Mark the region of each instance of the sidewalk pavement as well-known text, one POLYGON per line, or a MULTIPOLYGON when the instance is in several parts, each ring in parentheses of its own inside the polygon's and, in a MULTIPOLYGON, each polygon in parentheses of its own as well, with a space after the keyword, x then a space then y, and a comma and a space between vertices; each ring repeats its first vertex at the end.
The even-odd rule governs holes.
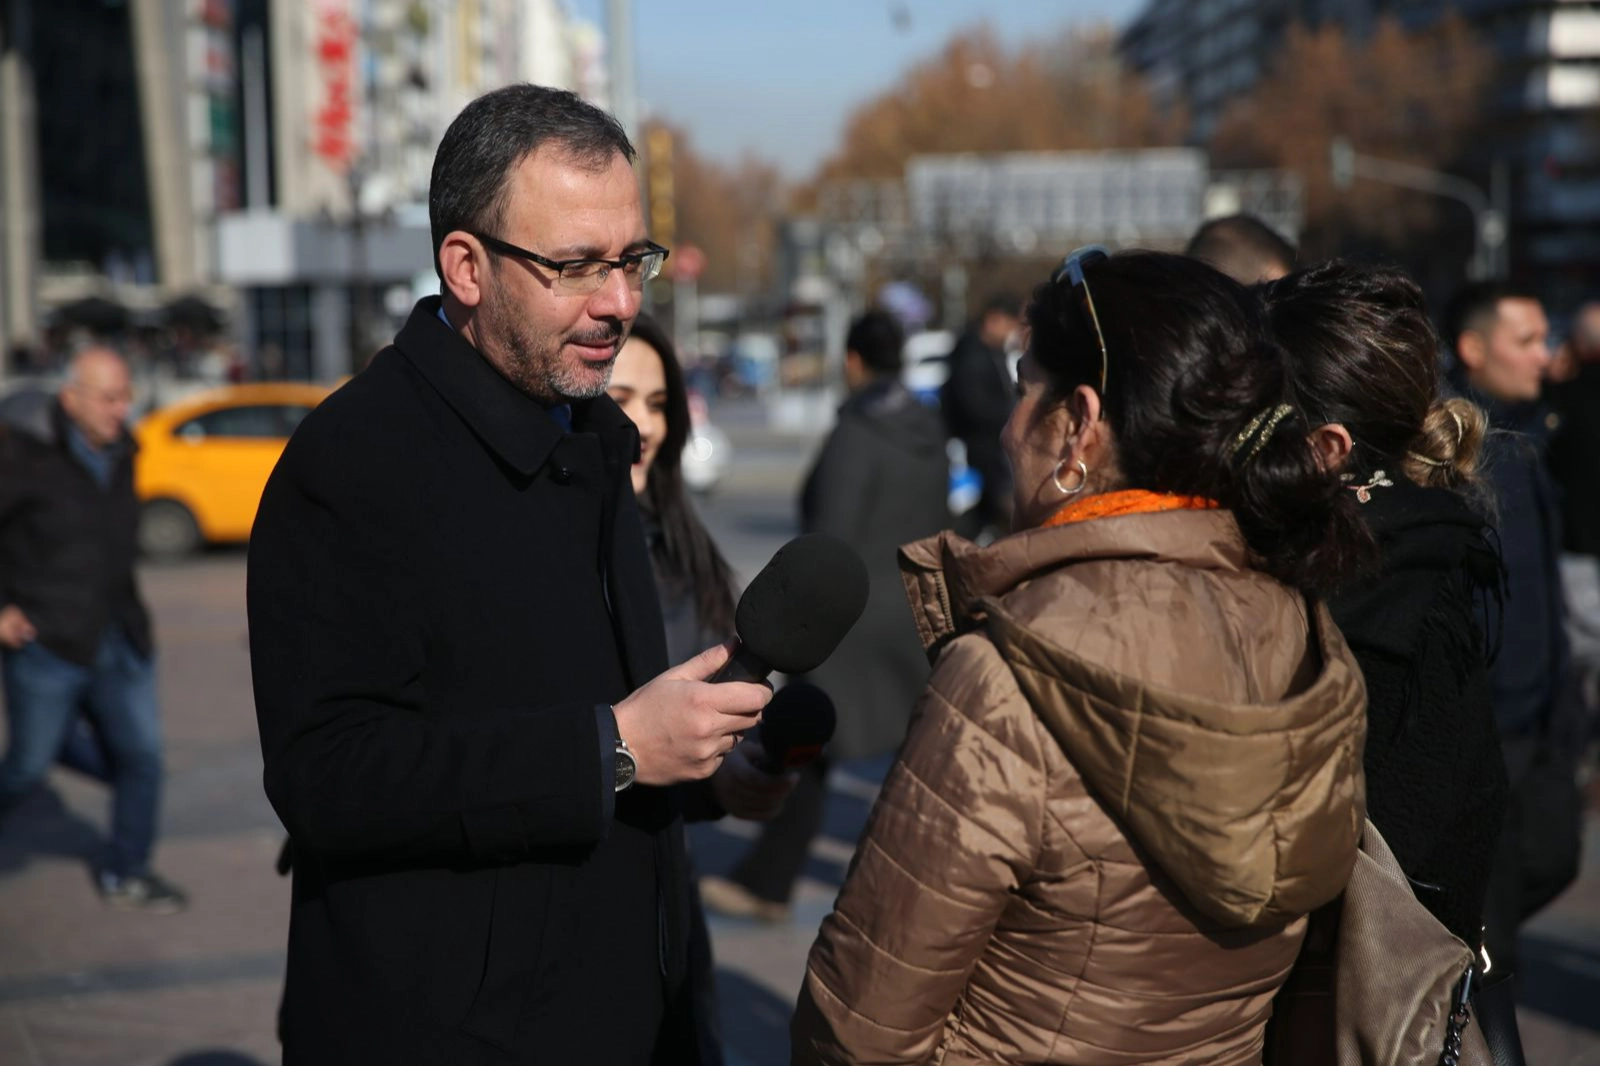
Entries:
MULTIPOLYGON (((9 1066, 257 1066, 280 1061, 274 1025, 283 961, 289 885, 272 871, 282 833, 262 793, 244 633, 242 554, 221 552, 184 565, 151 569, 144 578, 160 628, 169 771, 157 868, 192 893, 193 907, 179 916, 155 916, 105 910, 94 892, 87 869, 106 828, 107 798, 103 788, 58 770, 45 790, 12 816, 0 834, 0 1065, 9 1066)), ((732 1066, 777 1066, 788 1061, 787 1023, 811 940, 841 881, 886 762, 847 763, 832 779, 822 839, 814 847, 790 922, 779 927, 713 919, 725 1031, 732 1066)), ((1600 1066, 1600 821, 1591 821, 1583 880, 1528 928, 1525 1033, 1533 1066, 1600 1066)), ((716 504, 718 519, 742 529, 741 566, 757 565, 789 534, 782 512, 731 498, 716 504)), ((691 830, 695 859, 706 873, 726 873, 756 827, 727 821, 691 830)))

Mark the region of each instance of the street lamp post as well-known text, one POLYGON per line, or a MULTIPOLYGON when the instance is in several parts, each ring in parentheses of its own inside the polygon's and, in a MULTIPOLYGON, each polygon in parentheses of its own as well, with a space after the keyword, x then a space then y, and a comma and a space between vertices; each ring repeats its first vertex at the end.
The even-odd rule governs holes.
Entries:
POLYGON ((1474 255, 1467 272, 1473 280, 1505 277, 1507 270, 1507 177, 1504 160, 1495 160, 1492 176, 1492 197, 1470 181, 1458 176, 1409 163, 1357 154, 1347 138, 1338 137, 1331 143, 1330 162, 1335 187, 1347 190, 1357 177, 1432 194, 1464 204, 1474 214, 1474 255))

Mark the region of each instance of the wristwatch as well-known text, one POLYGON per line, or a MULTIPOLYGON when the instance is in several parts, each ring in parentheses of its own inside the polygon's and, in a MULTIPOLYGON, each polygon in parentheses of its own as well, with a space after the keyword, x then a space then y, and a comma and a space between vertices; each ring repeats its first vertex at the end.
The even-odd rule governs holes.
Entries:
POLYGON ((615 791, 619 793, 631 787, 635 781, 637 769, 636 759, 625 741, 619 737, 616 742, 614 771, 615 791))

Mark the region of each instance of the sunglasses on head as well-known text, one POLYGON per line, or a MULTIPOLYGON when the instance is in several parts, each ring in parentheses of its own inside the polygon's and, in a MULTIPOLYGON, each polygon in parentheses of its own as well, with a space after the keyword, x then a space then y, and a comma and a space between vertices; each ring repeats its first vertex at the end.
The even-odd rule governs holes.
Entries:
POLYGON ((1108 249, 1100 245, 1090 245, 1076 249, 1069 254, 1052 276, 1052 282, 1058 284, 1064 280, 1069 282, 1075 294, 1081 294, 1081 298, 1098 344, 1101 360, 1099 390, 1103 412, 1106 392, 1109 356, 1107 347, 1092 295, 1085 276, 1085 268, 1092 263, 1109 259, 1111 254, 1108 249))

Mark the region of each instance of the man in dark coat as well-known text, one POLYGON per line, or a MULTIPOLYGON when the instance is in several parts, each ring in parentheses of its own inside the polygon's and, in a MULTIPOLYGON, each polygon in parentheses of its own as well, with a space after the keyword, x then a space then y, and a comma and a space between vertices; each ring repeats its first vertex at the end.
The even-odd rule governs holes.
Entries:
POLYGON ((1550 459, 1552 473, 1561 491, 1564 531, 1562 569, 1569 610, 1569 632, 1575 660, 1583 674, 1587 706, 1591 714, 1600 709, 1600 302, 1589 302, 1576 313, 1567 347, 1570 366, 1564 380, 1548 389, 1550 401, 1561 420, 1552 441, 1550 459))
POLYGON ((268 485, 251 542, 248 591, 254 680, 268 794, 296 846, 283 1028, 286 1064, 641 1063, 691 1061, 657 1043, 665 1014, 683 1006, 688 903, 682 823, 686 805, 739 812, 742 794, 787 787, 731 753, 770 695, 762 685, 704 683, 729 656, 721 647, 665 674, 664 636, 628 468, 639 456, 638 431, 604 393, 614 359, 665 252, 646 240, 627 138, 613 119, 569 93, 518 84, 473 101, 448 129, 435 160, 429 206, 443 298, 422 300, 392 346, 302 423, 268 485))
MULTIPOLYGON (((946 439, 939 413, 921 403, 900 381, 904 335, 895 320, 883 311, 869 311, 853 323, 847 337, 846 379, 852 392, 806 481, 801 500, 801 529, 833 535, 854 547, 865 561, 871 582, 865 613, 834 654, 807 678, 830 694, 838 713, 838 729, 828 749, 830 758, 858 758, 896 751, 930 670, 908 603, 898 565, 898 547, 938 532, 949 524, 946 439)), ((787 807, 765 827, 760 838, 728 879, 702 879, 702 894, 708 906, 726 913, 770 919, 781 919, 822 819, 827 765, 820 759, 806 768, 787 807)))
POLYGON ((1485 943, 1497 966, 1516 970, 1516 934, 1520 924, 1550 902, 1577 876, 1582 808, 1576 782, 1576 703, 1564 625, 1565 609, 1558 565, 1561 533, 1557 496, 1544 461, 1553 419, 1540 397, 1549 360, 1548 321, 1537 297, 1496 282, 1472 284, 1456 295, 1447 312, 1447 334, 1458 359, 1452 375, 1456 387, 1485 408, 1494 429, 1485 448, 1484 470, 1494 494, 1497 527, 1506 574, 1503 610, 1491 622, 1499 636, 1499 652, 1490 668, 1490 688, 1511 790, 1507 820, 1487 902, 1485 943))
POLYGON ((103 899, 117 907, 170 914, 186 905, 183 893, 149 869, 158 820, 162 774, 162 744, 151 626, 134 574, 139 506, 134 489, 134 444, 124 425, 133 400, 128 366, 114 350, 91 347, 73 358, 67 381, 50 413, 45 437, 18 430, 5 441, 0 458, 0 645, 3 649, 9 744, 0 771, 0 816, 20 802, 57 760, 113 786, 112 823, 108 852, 96 878, 103 899), (82 712, 93 722, 94 736, 75 732, 82 712))
POLYGON ((940 402, 948 434, 964 443, 968 464, 982 479, 982 494, 975 516, 980 528, 968 531, 976 535, 983 529, 1002 535, 1010 531, 1011 481, 1009 466, 1000 444, 1000 436, 1016 400, 1016 382, 1005 351, 1008 342, 1018 328, 1020 301, 1007 294, 989 299, 976 322, 959 339, 949 358, 949 376, 940 393, 940 402))

